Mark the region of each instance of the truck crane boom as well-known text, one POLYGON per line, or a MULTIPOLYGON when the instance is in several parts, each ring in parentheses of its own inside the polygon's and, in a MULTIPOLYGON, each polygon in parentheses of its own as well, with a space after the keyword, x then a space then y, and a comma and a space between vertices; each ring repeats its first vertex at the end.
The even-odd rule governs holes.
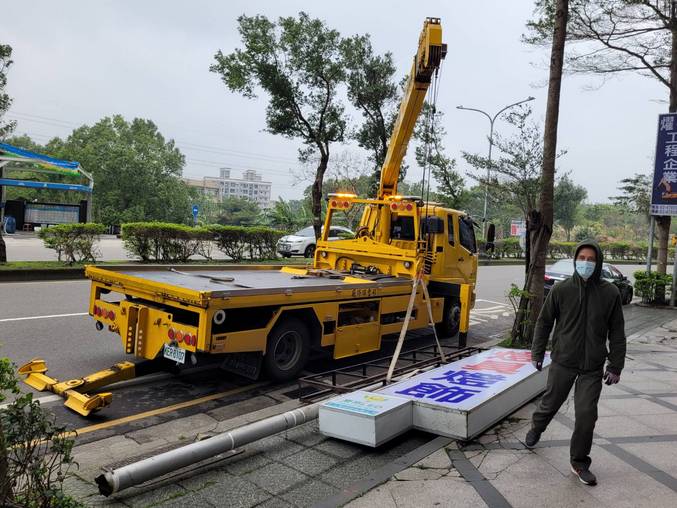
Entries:
POLYGON ((418 117, 423 106, 426 94, 430 85, 432 76, 439 68, 442 60, 446 55, 446 44, 442 44, 442 33, 441 22, 439 18, 426 18, 419 39, 419 43, 400 108, 398 116, 392 132, 385 159, 381 171, 380 186, 377 198, 380 199, 397 194, 397 184, 399 177, 401 164, 403 160, 418 117))

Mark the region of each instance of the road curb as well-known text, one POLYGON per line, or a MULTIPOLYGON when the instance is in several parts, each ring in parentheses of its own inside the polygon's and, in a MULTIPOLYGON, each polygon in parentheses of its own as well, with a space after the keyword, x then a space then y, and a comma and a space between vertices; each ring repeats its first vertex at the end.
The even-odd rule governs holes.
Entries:
POLYGON ((84 267, 65 267, 63 268, 41 269, 28 269, 6 270, 0 270, 0 283, 5 282, 47 281, 56 280, 71 280, 84 278, 84 267))

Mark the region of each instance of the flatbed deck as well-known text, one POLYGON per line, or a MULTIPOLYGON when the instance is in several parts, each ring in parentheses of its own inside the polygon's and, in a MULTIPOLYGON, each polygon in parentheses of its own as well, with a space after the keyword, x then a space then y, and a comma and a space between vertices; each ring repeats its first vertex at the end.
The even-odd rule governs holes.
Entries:
POLYGON ((144 283, 155 283, 195 292, 207 293, 214 298, 281 294, 288 295, 297 292, 310 292, 337 289, 348 289, 387 288, 402 287, 404 293, 409 291, 412 283, 410 279, 399 277, 339 274, 330 274, 323 276, 304 274, 304 270, 293 266, 293 271, 285 271, 279 268, 254 268, 250 269, 234 268, 216 269, 212 267, 208 268, 192 269, 165 267, 138 269, 130 267, 105 267, 105 270, 112 271, 120 275, 142 279, 144 283))

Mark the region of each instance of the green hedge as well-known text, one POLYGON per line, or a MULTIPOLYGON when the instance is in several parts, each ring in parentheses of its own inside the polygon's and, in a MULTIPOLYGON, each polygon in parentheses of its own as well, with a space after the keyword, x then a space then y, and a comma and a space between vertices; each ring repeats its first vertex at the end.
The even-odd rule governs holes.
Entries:
POLYGON ((67 261, 70 265, 77 262, 90 261, 94 262, 101 252, 94 246, 106 229, 106 225, 93 223, 79 224, 62 224, 40 229, 38 235, 43 241, 45 247, 55 250, 59 261, 67 261))
MULTIPOLYGON (((600 247, 606 260, 623 260, 643 262, 646 260, 647 248, 646 242, 622 242, 599 242, 600 247)), ((519 246, 519 241, 517 237, 511 237, 495 241, 495 256, 502 258, 521 258, 524 254, 519 246)), ((552 259, 567 258, 573 257, 575 253, 575 249, 579 242, 568 242, 551 240, 548 246, 548 258, 552 259)), ((668 259, 674 259, 674 249, 669 247, 668 254, 668 259)), ((654 260, 657 256, 657 245, 654 245, 653 256, 654 260)))
POLYGON ((122 224, 122 237, 125 248, 132 254, 139 257, 144 261, 162 261, 166 262, 187 261, 191 256, 198 255, 211 260, 214 247, 227 256, 237 262, 244 259, 255 260, 271 259, 276 257, 276 242, 284 233, 270 228, 214 225, 195 227, 166 223, 148 222, 122 224))
POLYGON ((636 294, 642 298, 642 302, 650 304, 657 303, 665 303, 657 298, 657 288, 664 288, 658 293, 663 295, 668 296, 672 283, 672 276, 668 274, 664 275, 654 272, 648 273, 643 270, 634 272, 635 283, 634 288, 636 294))

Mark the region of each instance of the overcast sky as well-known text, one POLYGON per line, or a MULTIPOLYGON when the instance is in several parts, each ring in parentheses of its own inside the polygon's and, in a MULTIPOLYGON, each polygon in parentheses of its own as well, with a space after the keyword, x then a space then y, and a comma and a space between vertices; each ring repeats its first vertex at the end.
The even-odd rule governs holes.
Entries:
MULTIPOLYGON (((141 117, 153 120, 166 138, 174 138, 187 159, 185 176, 217 175, 219 167, 230 167, 236 177, 246 168, 256 169, 272 182, 272 196, 299 197, 307 183, 295 184, 289 170, 298 172, 296 157, 300 143, 264 133, 266 98, 264 94, 254 101, 229 92, 209 67, 218 48, 227 53, 240 45, 235 21, 240 14, 262 14, 272 18, 297 14, 302 9, 345 35, 370 33, 377 52, 392 51, 400 76, 408 72, 425 16, 441 17, 448 51, 441 78, 438 106, 445 113, 446 149, 457 161, 462 175, 468 169, 460 154, 461 150, 486 154, 489 121, 480 114, 455 109, 460 104, 493 113, 511 103, 533 95, 534 117, 544 120, 547 72, 542 63, 548 60, 548 51, 525 46, 519 40, 533 7, 533 0, 430 1, 426 2, 343 0, 339 2, 299 1, 131 1, 26 1, 4 3, 0 20, 0 42, 12 45, 14 64, 9 73, 8 93, 15 99, 9 116, 18 120, 17 134, 26 133, 42 144, 54 136, 66 137, 73 128, 118 113, 129 119, 141 117)), ((652 166, 657 114, 667 110, 667 88, 650 79, 628 75, 612 80, 596 91, 583 91, 586 84, 597 83, 594 77, 570 77, 563 82, 558 146, 569 151, 558 166, 587 188, 590 202, 605 201, 616 192, 617 181, 638 172, 648 172, 652 166)), ((412 167, 410 179, 420 179, 420 172, 412 167)), ((498 121, 497 132, 506 125, 498 121)))

